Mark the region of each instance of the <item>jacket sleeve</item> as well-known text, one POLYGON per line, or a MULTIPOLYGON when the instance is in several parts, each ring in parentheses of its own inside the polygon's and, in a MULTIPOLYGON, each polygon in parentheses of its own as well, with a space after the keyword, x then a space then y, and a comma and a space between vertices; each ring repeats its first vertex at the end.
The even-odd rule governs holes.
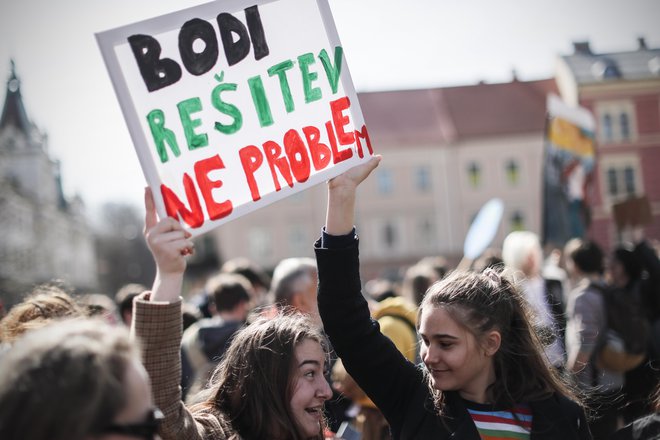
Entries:
POLYGON ((225 440, 229 437, 217 416, 208 412, 191 413, 181 400, 181 355, 180 348, 182 333, 181 301, 170 303, 156 303, 148 301, 148 294, 143 294, 135 300, 132 328, 132 333, 141 346, 143 362, 151 380, 155 403, 165 416, 159 432, 163 440, 225 440))
POLYGON ((656 319, 660 318, 660 260, 653 249, 646 241, 642 241, 635 247, 634 252, 644 267, 648 275, 642 284, 642 293, 644 304, 646 308, 648 316, 652 321, 656 319))
MULTIPOLYGON (((414 396, 424 384, 422 371, 407 360, 390 340, 380 332, 378 323, 371 319, 368 305, 361 293, 361 283, 359 273, 358 239, 356 239, 347 247, 327 249, 320 247, 320 241, 315 244, 319 278, 318 303, 325 330, 337 354, 342 360, 348 372, 378 407, 387 419, 396 435, 396 428, 401 426, 414 396)), ((424 411, 420 406, 417 411, 424 411)))

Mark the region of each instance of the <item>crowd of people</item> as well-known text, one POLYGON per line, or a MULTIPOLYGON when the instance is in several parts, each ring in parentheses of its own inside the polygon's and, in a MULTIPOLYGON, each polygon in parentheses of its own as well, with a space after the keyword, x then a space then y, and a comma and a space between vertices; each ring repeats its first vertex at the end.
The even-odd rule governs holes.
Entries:
POLYGON ((112 304, 89 295, 77 297, 56 286, 40 286, 0 320, 0 439, 154 439, 252 440, 345 439, 660 439, 660 260, 640 228, 632 233, 633 244, 621 244, 608 255, 593 241, 574 238, 563 249, 545 253, 537 235, 522 230, 507 235, 501 250, 489 250, 467 270, 453 270, 442 257, 427 257, 402 272, 401 279, 360 279, 359 241, 354 219, 356 191, 381 160, 377 156, 329 181, 327 222, 314 246, 316 259, 291 257, 280 262, 271 274, 244 258, 229 261, 207 280, 202 292, 184 292, 186 257, 195 251, 190 235, 174 218, 157 219, 152 193, 145 191, 145 238, 158 269, 152 287, 128 283, 116 295, 112 304))

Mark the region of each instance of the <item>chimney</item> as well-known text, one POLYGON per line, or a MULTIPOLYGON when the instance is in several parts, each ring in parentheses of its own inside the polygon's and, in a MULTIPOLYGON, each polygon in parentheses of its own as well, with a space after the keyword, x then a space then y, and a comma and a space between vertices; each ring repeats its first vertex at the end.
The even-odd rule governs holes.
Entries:
POLYGON ((647 45, 644 37, 639 37, 637 38, 638 42, 638 50, 648 50, 647 45))
POLYGON ((583 41, 581 42, 573 42, 574 52, 575 54, 588 55, 592 55, 592 53, 590 47, 589 41, 583 41))

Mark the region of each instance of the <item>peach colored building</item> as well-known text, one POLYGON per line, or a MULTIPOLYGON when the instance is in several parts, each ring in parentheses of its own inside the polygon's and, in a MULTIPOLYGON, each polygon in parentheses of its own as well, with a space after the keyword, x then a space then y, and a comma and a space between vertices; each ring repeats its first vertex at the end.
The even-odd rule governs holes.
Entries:
MULTIPOLYGON (((455 261, 461 258, 464 239, 471 221, 484 203, 494 197, 504 199, 505 213, 493 246, 499 247, 505 235, 516 228, 540 232, 541 174, 546 97, 549 92, 557 93, 554 80, 544 80, 430 89, 364 93, 358 95, 375 151, 383 156, 383 161, 374 174, 360 188, 356 223, 361 240, 361 259, 365 276, 395 272, 427 255, 443 255, 455 261)), ((325 221, 326 185, 318 186, 229 223, 214 232, 221 260, 244 255, 271 269, 280 259, 290 256, 313 256, 312 245, 325 221)))
POLYGON ((612 53, 593 53, 588 42, 574 43, 574 54, 559 56, 556 75, 558 87, 564 100, 570 104, 586 107, 594 114, 597 127, 596 134, 598 153, 593 200, 593 220, 588 234, 606 249, 618 242, 619 236, 612 218, 612 205, 631 196, 646 195, 651 204, 652 222, 646 229, 646 237, 660 239, 660 173, 657 168, 660 161, 660 48, 648 48, 644 39, 640 37, 637 50, 612 53))

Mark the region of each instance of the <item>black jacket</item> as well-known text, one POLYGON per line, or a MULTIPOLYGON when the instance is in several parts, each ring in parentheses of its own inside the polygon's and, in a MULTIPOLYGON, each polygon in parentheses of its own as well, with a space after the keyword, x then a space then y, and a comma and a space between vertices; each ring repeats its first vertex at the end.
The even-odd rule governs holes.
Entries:
MULTIPOLYGON (((326 249, 320 248, 320 241, 315 244, 319 278, 318 304, 325 330, 348 372, 379 408, 389 423, 394 439, 443 439, 480 440, 479 435, 461 397, 455 392, 445 392, 447 415, 443 417, 438 416, 434 408, 422 366, 417 366, 407 361, 390 340, 381 333, 377 322, 371 319, 367 303, 361 293, 359 270, 358 243, 356 238, 348 247, 326 249)), ((544 400, 530 403, 533 413, 532 440, 550 439, 556 440, 591 439, 583 410, 575 403, 561 396, 555 396, 544 400)))

